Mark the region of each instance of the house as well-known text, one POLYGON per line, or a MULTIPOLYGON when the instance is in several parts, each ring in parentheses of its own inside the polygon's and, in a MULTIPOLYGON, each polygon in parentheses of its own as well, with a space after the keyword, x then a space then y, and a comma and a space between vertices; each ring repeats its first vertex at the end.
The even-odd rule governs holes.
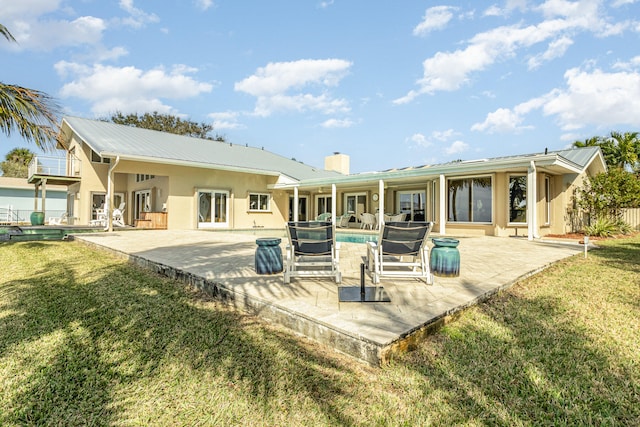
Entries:
MULTIPOLYGON (((34 206, 34 186, 29 184, 26 178, 21 178, 0 176, 0 224, 12 224, 29 223, 31 211, 43 209, 39 206, 34 206)), ((54 185, 49 187, 48 192, 46 195, 48 202, 46 207, 45 218, 54 217, 58 217, 67 210, 67 186, 54 185)), ((41 193, 37 195, 40 197, 41 193)))
MULTIPOLYGON (((283 228, 287 219, 308 220, 327 212, 351 215, 351 227, 357 227, 360 213, 404 214, 406 219, 435 221, 435 231, 444 234, 486 235, 501 236, 526 235, 530 238, 569 231, 580 218, 574 207, 574 193, 585 178, 607 170, 598 146, 541 153, 457 162, 355 174, 349 174, 349 156, 337 152, 325 158, 325 169, 316 168, 262 149, 217 141, 205 140, 75 117, 65 117, 61 124, 62 141, 60 148, 65 150, 67 159, 68 191, 70 215, 78 218, 78 223, 85 224, 96 218, 96 210, 105 207, 109 211, 125 202, 125 223, 134 226, 146 226, 154 222, 171 229, 223 228, 228 229, 283 228)), ((34 172, 29 181, 37 185, 44 179, 54 179, 34 172)))

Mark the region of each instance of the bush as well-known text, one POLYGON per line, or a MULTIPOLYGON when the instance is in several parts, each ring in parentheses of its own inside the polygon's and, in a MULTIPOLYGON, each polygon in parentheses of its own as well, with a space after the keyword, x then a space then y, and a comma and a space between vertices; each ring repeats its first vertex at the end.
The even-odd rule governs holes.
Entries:
POLYGON ((595 223, 585 227, 584 231, 586 235, 598 237, 610 237, 615 235, 624 234, 626 235, 631 233, 632 227, 621 219, 613 220, 607 218, 597 219, 595 223))

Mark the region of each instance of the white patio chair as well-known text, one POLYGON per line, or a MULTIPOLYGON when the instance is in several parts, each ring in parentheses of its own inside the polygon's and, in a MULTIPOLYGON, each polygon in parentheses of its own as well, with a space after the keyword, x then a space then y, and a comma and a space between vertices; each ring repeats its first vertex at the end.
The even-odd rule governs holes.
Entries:
POLYGON ((321 222, 311 221, 295 222, 287 223, 287 230, 289 242, 286 248, 284 267, 284 284, 290 283, 291 277, 333 277, 336 283, 341 283, 341 273, 339 267, 339 254, 340 244, 335 239, 335 230, 332 222, 321 222))
POLYGON ((412 277, 424 279, 427 284, 433 283, 433 276, 430 271, 429 258, 429 249, 427 243, 428 236, 433 226, 433 222, 406 222, 391 222, 383 224, 380 232, 378 242, 367 242, 367 254, 365 264, 366 269, 374 284, 379 283, 380 279, 386 277, 412 277))
POLYGON ((377 227, 377 223, 375 215, 370 213, 362 213, 361 216, 361 228, 364 229, 368 228, 372 230, 377 227))
POLYGON ((125 202, 120 203, 120 204, 118 208, 114 209, 112 217, 113 221, 113 225, 123 227, 125 226, 124 222, 124 218, 123 216, 126 204, 125 202))
POLYGON ((50 217, 48 221, 49 226, 50 225, 60 225, 67 224, 68 222, 68 214, 69 213, 65 212, 60 215, 60 217, 50 217))

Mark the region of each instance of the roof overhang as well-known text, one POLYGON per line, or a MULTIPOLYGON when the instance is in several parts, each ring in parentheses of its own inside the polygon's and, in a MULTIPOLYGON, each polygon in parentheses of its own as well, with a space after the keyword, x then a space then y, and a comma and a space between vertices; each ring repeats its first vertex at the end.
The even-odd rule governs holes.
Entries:
POLYGON ((412 168, 399 169, 377 172, 369 172, 338 177, 306 180, 296 182, 275 184, 273 188, 317 188, 329 186, 333 184, 343 187, 349 187, 370 186, 383 180, 387 186, 397 184, 406 184, 417 183, 437 179, 441 174, 449 177, 482 174, 488 174, 496 172, 526 172, 533 161, 538 171, 545 172, 555 176, 568 173, 580 173, 583 169, 578 165, 564 158, 556 153, 547 154, 491 159, 484 159, 458 162, 412 168))

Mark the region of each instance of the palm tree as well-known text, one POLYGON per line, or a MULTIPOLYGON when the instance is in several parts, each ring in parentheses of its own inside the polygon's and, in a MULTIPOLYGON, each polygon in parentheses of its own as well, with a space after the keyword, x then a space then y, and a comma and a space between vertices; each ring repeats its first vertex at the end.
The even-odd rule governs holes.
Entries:
MULTIPOLYGON (((58 120, 57 115, 59 108, 53 98, 41 91, 26 88, 16 85, 6 84, 0 81, 0 130, 8 136, 11 136, 12 132, 17 131, 22 137, 35 143, 38 147, 43 149, 54 148, 58 135, 58 120)), ((10 42, 16 41, 9 31, 4 25, 0 24, 0 34, 10 42)))
POLYGON ((628 168, 637 171, 639 167, 639 161, 640 139, 638 138, 639 132, 626 132, 622 134, 618 132, 610 132, 610 139, 617 148, 617 167, 623 169, 628 168))
POLYGON ((26 148, 15 148, 7 153, 4 161, 0 163, 0 171, 2 171, 2 175, 8 177, 12 177, 27 178, 28 174, 28 166, 35 153, 26 148))

